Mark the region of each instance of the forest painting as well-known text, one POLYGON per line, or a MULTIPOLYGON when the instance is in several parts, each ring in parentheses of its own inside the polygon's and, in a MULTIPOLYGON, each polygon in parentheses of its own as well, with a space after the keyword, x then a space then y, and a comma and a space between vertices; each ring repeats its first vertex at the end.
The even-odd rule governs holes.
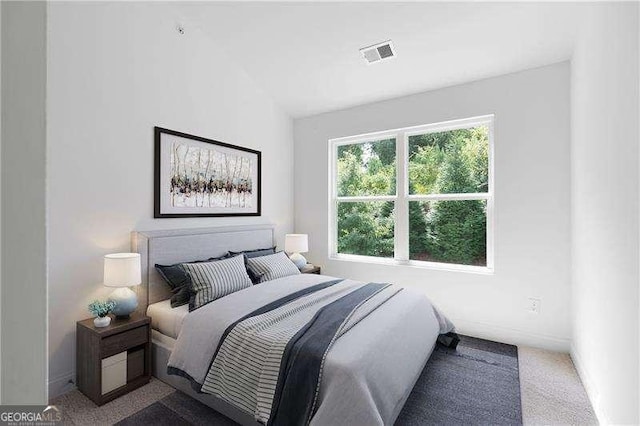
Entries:
POLYGON ((260 215, 260 152, 232 145, 164 129, 156 128, 156 217, 215 216, 260 215))

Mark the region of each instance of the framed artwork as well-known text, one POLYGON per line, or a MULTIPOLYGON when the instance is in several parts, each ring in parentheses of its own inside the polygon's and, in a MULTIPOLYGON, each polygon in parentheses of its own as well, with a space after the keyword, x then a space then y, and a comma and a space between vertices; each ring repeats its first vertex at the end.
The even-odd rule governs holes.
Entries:
POLYGON ((261 152, 254 150, 167 129, 155 127, 155 195, 154 218, 245 216, 261 216, 261 152))

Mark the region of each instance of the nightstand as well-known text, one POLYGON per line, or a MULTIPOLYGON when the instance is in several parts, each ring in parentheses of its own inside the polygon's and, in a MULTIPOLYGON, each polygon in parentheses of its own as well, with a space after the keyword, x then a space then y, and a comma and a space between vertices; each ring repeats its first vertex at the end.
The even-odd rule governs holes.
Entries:
POLYGON ((308 264, 299 271, 304 274, 321 274, 321 270, 320 266, 316 266, 308 263, 308 264))
POLYGON ((133 313, 129 319, 121 319, 113 318, 109 326, 101 328, 95 328, 92 318, 77 322, 76 337, 76 382, 78 389, 99 406, 131 391, 149 382, 151 375, 151 336, 150 317, 133 313))

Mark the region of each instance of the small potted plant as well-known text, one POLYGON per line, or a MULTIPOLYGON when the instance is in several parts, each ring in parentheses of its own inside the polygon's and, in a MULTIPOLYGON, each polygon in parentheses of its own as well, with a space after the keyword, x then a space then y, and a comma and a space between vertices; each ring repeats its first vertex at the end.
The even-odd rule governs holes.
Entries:
POLYGON ((104 301, 100 301, 96 300, 88 305, 88 309, 91 314, 95 316, 94 321, 95 327, 105 327, 109 325, 112 319, 108 315, 116 306, 115 302, 110 300, 104 301))

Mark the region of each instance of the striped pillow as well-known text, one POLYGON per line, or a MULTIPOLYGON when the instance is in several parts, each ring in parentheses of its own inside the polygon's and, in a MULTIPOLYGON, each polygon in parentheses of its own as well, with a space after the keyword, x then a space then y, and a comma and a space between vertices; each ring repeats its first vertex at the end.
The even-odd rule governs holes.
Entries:
POLYGON ((253 272, 255 276, 260 277, 260 282, 263 282, 292 275, 300 274, 300 272, 296 265, 292 262, 284 252, 279 252, 274 254, 246 259, 248 268, 253 272))
POLYGON ((191 311, 222 297, 232 293, 252 286, 252 283, 247 273, 244 263, 244 256, 240 255, 234 257, 218 261, 199 263, 186 263, 182 265, 191 277, 193 296, 190 301, 189 311, 191 311))

